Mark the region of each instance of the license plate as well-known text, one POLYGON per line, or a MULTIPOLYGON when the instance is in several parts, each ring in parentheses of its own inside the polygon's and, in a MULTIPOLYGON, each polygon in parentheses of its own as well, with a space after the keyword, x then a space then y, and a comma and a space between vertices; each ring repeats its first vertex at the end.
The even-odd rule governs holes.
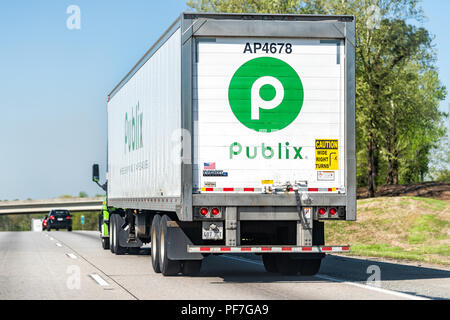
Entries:
POLYGON ((63 221, 63 218, 59 218, 56 220, 60 221, 63 221))
POLYGON ((222 240, 223 238, 223 222, 202 222, 202 239, 205 240, 222 240))

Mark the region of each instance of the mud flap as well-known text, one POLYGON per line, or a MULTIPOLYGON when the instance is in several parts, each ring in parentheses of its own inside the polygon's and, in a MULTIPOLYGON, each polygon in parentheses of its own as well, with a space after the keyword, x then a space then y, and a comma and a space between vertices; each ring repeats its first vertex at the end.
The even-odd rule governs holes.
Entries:
POLYGON ((180 226, 177 221, 168 221, 167 226, 167 242, 168 244, 166 249, 169 260, 201 260, 205 257, 200 253, 187 253, 187 245, 193 245, 192 241, 188 237, 180 226))

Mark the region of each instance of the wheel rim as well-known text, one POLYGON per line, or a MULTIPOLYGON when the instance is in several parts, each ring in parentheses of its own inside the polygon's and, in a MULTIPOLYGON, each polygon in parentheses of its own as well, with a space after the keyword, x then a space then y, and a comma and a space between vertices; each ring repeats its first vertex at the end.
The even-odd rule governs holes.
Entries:
POLYGON ((113 220, 111 231, 112 231, 111 234, 112 246, 114 252, 115 250, 115 221, 113 220))
POLYGON ((160 250, 159 254, 161 258, 160 261, 161 266, 163 265, 165 254, 165 243, 164 239, 165 237, 164 232, 164 228, 161 228, 160 237, 160 250))
POLYGON ((156 230, 155 227, 152 233, 151 250, 152 260, 157 261, 156 252, 157 248, 156 241, 157 236, 156 235, 156 230))

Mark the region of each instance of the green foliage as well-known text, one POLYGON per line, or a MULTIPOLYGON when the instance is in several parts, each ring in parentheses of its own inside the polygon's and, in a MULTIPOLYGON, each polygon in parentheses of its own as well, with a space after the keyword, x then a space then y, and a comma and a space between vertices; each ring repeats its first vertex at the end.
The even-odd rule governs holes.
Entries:
MULTIPOLYGON (((41 219, 46 215, 42 214, 21 214, 19 215, 0 215, 0 232, 5 231, 31 231, 31 223, 32 219, 41 219)), ((72 224, 73 230, 98 230, 98 216, 100 213, 100 211, 96 211, 94 212, 79 212, 71 213, 72 217, 72 224), (81 222, 81 216, 84 215, 85 219, 85 223, 82 227, 81 222)))
POLYGON ((424 261, 450 265, 450 249, 448 243, 450 236, 449 202, 433 199, 414 197, 401 197, 397 198, 381 198, 358 200, 357 211, 358 220, 354 222, 346 222, 334 221, 326 222, 325 231, 325 241, 330 245, 336 245, 344 243, 351 243, 351 255, 372 256, 424 261))
POLYGON ((431 238, 441 238, 446 236, 441 233, 443 229, 450 224, 450 222, 443 220, 438 219, 435 215, 424 215, 416 219, 414 225, 409 231, 409 235, 408 239, 410 244, 421 244, 431 238))
POLYGON ((97 230, 98 228, 98 216, 100 213, 100 211, 94 211, 92 212, 77 212, 71 213, 72 217, 72 222, 73 230, 97 230), (81 226, 81 216, 84 216, 85 220, 85 224, 81 226))
POLYGON ((59 198, 64 199, 74 198, 72 197, 74 196, 65 194, 60 196, 59 197, 59 198))
POLYGON ((0 215, 0 232, 5 231, 31 231, 31 223, 32 219, 40 219, 44 215, 38 214, 27 214, 25 215, 0 215))
POLYGON ((82 198, 87 198, 88 196, 88 194, 86 192, 82 191, 79 192, 79 197, 82 198))
POLYGON ((429 175, 432 180, 442 182, 450 182, 450 147, 449 138, 448 136, 441 139, 437 145, 431 152, 432 156, 431 159, 431 163, 430 167, 431 167, 429 175))
MULTIPOLYGON (((439 111, 439 102, 446 97, 446 89, 441 85, 435 65, 435 54, 432 44, 432 37, 425 28, 411 25, 407 21, 422 22, 424 15, 419 0, 350 0, 346 1, 334 0, 189 0, 187 5, 200 12, 269 13, 354 15, 356 19, 356 57, 357 153, 357 182, 359 186, 369 185, 369 193, 373 196, 377 184, 390 184, 422 182, 430 169, 430 158, 444 132, 441 125, 442 115, 439 111), (373 8, 378 8, 379 12, 375 16, 373 8)), ((435 179, 448 179, 449 168, 442 171, 431 170, 435 179)))

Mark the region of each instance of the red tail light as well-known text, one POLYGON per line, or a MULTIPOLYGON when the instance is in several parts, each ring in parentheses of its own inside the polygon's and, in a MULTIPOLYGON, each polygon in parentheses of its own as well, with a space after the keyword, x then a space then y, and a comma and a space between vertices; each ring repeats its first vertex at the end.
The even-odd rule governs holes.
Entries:
POLYGON ((337 209, 335 208, 331 208, 330 210, 330 214, 333 215, 333 216, 337 214, 337 209))
POLYGON ((56 218, 54 216, 50 216, 49 218, 50 220, 54 220, 56 218))
POLYGON ((200 213, 204 216, 206 216, 208 213, 208 209, 206 208, 201 208, 200 213))
POLYGON ((217 216, 220 212, 218 208, 213 208, 211 211, 211 213, 215 216, 217 216))
POLYGON ((320 208, 319 211, 320 216, 321 215, 325 215, 326 213, 326 209, 324 208, 320 208))
POLYGON ((67 220, 71 220, 71 216, 67 216, 66 218, 67 220))

